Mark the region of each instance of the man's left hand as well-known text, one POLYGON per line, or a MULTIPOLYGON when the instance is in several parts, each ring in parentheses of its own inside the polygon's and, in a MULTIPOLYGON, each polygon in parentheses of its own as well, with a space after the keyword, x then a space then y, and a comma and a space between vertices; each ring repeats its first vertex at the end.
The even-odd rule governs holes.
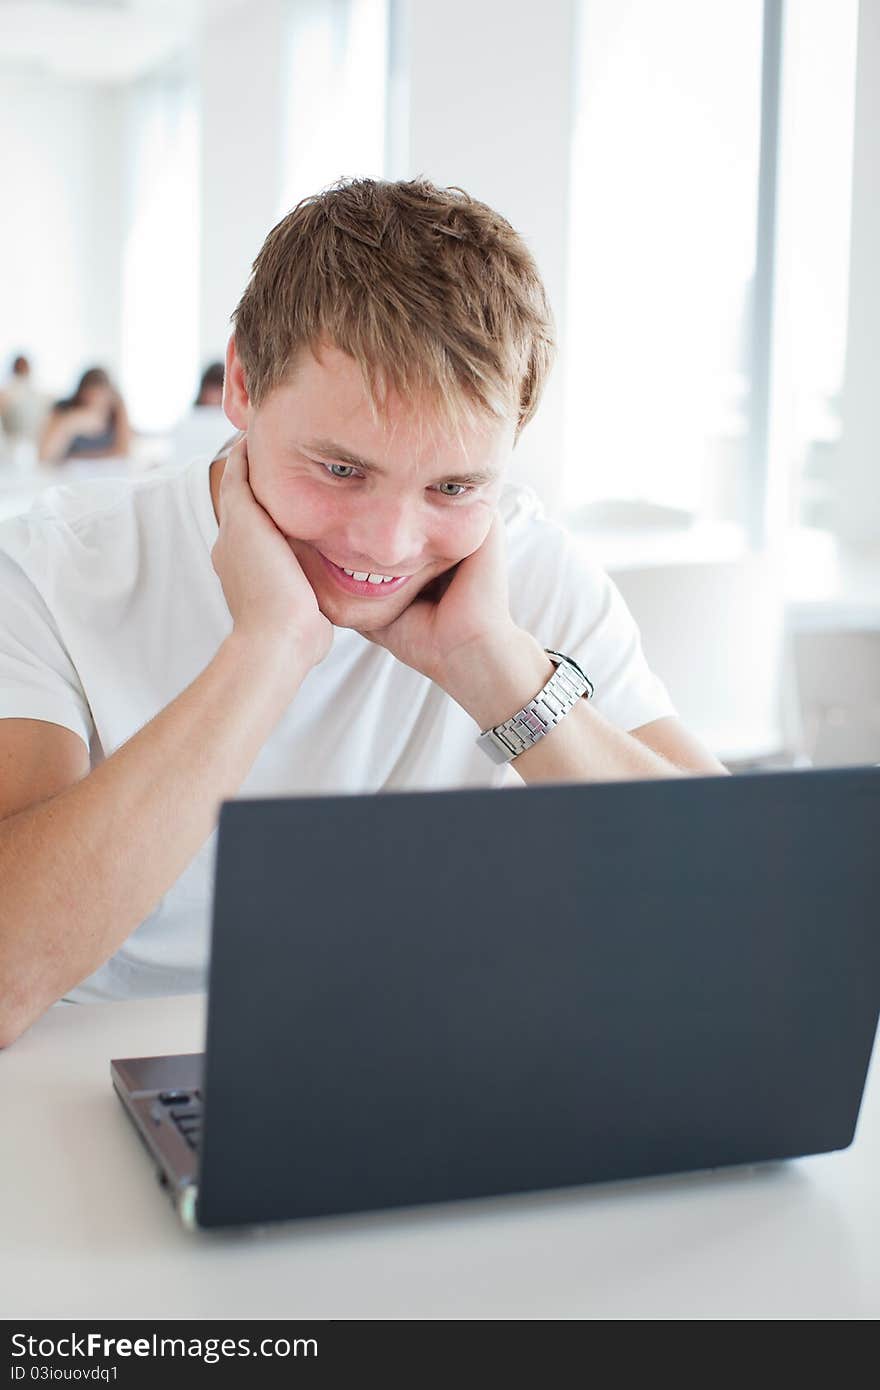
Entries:
POLYGON ((405 664, 429 677, 469 712, 478 723, 500 722, 536 693, 552 672, 552 666, 534 638, 516 626, 510 614, 504 527, 497 513, 482 545, 447 574, 432 582, 389 626, 365 634, 405 664), (505 688, 523 691, 522 696, 504 695, 505 688), (504 712, 512 697, 514 707, 504 712))

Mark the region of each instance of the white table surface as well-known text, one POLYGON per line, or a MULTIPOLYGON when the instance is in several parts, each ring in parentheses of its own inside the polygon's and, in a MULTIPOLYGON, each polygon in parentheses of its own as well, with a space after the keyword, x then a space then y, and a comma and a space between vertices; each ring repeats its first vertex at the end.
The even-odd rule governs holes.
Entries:
POLYGON ((0 1158, 0 1302, 3 1318, 192 1318, 797 1319, 876 1319, 880 1310, 880 1068, 873 1066, 854 1144, 847 1151, 780 1164, 391 1213, 309 1221, 245 1232, 186 1234, 155 1179, 151 1164, 110 1085, 109 1058, 202 1049, 203 999, 192 996, 107 1005, 57 1006, 0 1056, 0 1100, 3 1134, 0 1158))

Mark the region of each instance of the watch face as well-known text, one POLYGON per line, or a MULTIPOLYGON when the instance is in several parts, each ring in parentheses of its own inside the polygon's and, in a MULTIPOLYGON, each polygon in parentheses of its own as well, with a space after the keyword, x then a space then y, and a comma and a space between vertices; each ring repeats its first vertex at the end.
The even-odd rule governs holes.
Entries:
POLYGON ((589 699, 593 693, 593 686, 586 674, 578 664, 570 657, 562 653, 545 649, 550 657, 560 663, 566 664, 572 668, 586 685, 584 696, 589 699))
POLYGON ((546 649, 548 655, 552 658, 556 658, 558 662, 566 663, 570 666, 585 680, 588 678, 577 663, 570 657, 564 654, 546 649))

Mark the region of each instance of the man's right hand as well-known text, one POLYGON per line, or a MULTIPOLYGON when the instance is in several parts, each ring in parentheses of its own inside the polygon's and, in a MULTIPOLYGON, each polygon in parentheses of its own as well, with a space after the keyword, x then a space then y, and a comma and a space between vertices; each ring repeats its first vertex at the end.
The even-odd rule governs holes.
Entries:
POLYGON ((249 485, 246 435, 232 448, 226 460, 219 493, 219 535, 212 552, 212 563, 221 583, 233 620, 234 630, 243 636, 268 639, 297 658, 297 664, 310 669, 325 658, 333 642, 333 626, 319 609, 316 596, 285 537, 262 506, 257 501, 249 485))
POLYGON ((0 1049, 7 1045, 50 1005, 98 969, 156 908, 216 826, 218 805, 236 795, 309 670, 327 655, 334 633, 286 539, 253 496, 247 480, 247 456, 243 442, 231 451, 220 488, 220 533, 211 555, 233 618, 233 629, 202 672, 152 719, 90 770, 89 750, 77 733, 35 719, 0 719, 0 1049), (59 933, 59 902, 64 904, 63 932, 59 933))

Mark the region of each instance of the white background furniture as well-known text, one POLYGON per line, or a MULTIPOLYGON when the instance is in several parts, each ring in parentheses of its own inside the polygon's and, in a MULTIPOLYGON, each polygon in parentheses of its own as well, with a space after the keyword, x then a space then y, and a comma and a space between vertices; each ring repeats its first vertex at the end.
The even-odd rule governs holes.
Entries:
POLYGON ((792 633, 792 651, 805 751, 813 766, 838 766, 880 762, 880 625, 873 628, 806 629, 792 633))
POLYGON ((671 563, 619 569, 611 574, 638 623, 647 662, 666 684, 680 719, 725 763, 772 757, 785 751, 787 742, 783 724, 784 599, 780 568, 764 556, 746 555, 733 559, 671 563))
POLYGON ((864 659, 868 650, 867 633, 880 634, 880 546, 843 546, 828 533, 804 528, 790 533, 771 554, 749 552, 741 529, 729 523, 673 524, 664 518, 669 509, 616 504, 568 518, 586 549, 618 585, 637 622, 650 665, 666 682, 682 720, 724 761, 734 767, 768 759, 772 763, 816 761, 816 765, 876 760, 876 710, 880 696, 873 664, 864 659), (846 710, 845 728, 826 727, 819 743, 815 738, 813 665, 803 658, 814 633, 846 633, 856 629, 863 634, 862 646, 848 638, 845 664, 828 663, 822 678, 822 701, 846 710), (828 702, 827 689, 836 689, 836 698, 828 702))
POLYGON ((56 1006, 0 1057, 3 1140, 0 1150, 0 1306, 6 1319, 65 1318, 614 1319, 876 1319, 880 1308, 880 1065, 873 1066, 854 1144, 846 1151, 778 1164, 371 1215, 311 1221, 234 1233, 186 1234, 156 1182, 151 1164, 110 1085, 109 1058, 202 1049, 203 999, 197 996, 106 1005, 56 1006))

